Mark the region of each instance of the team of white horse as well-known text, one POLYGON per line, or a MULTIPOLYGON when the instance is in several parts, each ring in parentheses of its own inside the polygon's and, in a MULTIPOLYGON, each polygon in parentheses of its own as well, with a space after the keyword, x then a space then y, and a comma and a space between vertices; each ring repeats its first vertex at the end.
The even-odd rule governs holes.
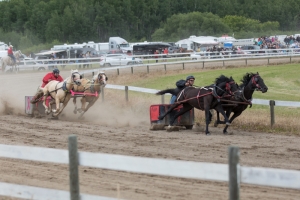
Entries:
MULTIPOLYGON (((78 70, 71 70, 71 75, 62 82, 56 81, 51 81, 42 89, 44 94, 43 101, 43 105, 45 108, 45 113, 49 115, 52 111, 52 116, 56 118, 61 113, 68 103, 70 99, 73 92, 74 91, 80 94, 81 98, 82 106, 80 110, 84 112, 78 117, 82 119, 82 115, 96 102, 100 95, 98 95, 101 91, 101 87, 105 87, 107 79, 105 73, 100 71, 94 76, 92 81, 86 79, 82 79, 81 75, 79 74, 78 70), (52 98, 47 106, 47 101, 48 97, 52 98), (52 109, 52 104, 56 104, 56 109, 52 109), (88 102, 89 104, 85 109, 85 103, 88 102), (62 106, 59 105, 62 104, 62 106)), ((76 96, 74 96, 75 108, 77 111, 76 102, 76 96)))

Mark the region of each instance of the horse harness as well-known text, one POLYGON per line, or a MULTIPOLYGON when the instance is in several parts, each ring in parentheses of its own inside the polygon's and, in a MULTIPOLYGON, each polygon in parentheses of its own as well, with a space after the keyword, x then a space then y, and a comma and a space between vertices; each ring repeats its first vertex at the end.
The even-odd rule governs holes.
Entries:
MULTIPOLYGON (((203 87, 199 88, 199 91, 196 97, 194 97, 180 101, 174 102, 177 104, 183 103, 189 100, 197 98, 198 104, 200 109, 203 110, 205 109, 201 107, 200 98, 205 96, 212 95, 220 102, 220 98, 221 99, 233 96, 232 90, 231 92, 230 90, 231 86, 229 85, 236 83, 233 81, 230 82, 226 83, 225 87, 225 91, 221 88, 214 84, 214 85, 206 87, 203 87), (218 95, 215 88, 217 88, 224 92, 225 93, 229 94, 228 95, 224 95, 220 96, 218 95), (210 92, 206 93, 201 95, 201 90, 204 90, 209 91, 210 89, 210 92), (227 92, 228 91, 230 92, 227 92)), ((182 95, 186 98, 184 93, 186 89, 185 87, 180 93, 177 98, 177 101, 182 95)))
MULTIPOLYGON (((71 90, 75 87, 72 87, 69 91, 67 88, 67 84, 73 84, 75 83, 67 83, 67 81, 68 79, 64 81, 62 86, 59 88, 57 88, 57 86, 60 82, 57 83, 55 87, 55 90, 48 92, 51 94, 53 92, 55 92, 57 95, 57 91, 61 89, 67 94, 67 93, 71 93, 70 90, 71 90)), ((73 72, 75 73, 72 73, 71 77, 73 78, 73 82, 74 82, 73 74, 74 75, 76 73, 80 74, 77 72, 73 72)), ((64 102, 67 95, 65 95, 63 102, 64 102)), ((53 100, 54 98, 50 95, 53 100)))

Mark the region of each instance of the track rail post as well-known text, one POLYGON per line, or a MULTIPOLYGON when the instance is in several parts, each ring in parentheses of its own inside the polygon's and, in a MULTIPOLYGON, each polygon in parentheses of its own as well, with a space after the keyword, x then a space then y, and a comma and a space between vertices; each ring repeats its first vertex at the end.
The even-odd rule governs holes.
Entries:
POLYGON ((228 148, 229 156, 229 200, 239 200, 240 198, 239 192, 240 182, 240 175, 239 156, 239 148, 237 147, 231 146, 228 148))
POLYGON ((271 123, 271 128, 273 128, 273 126, 275 123, 275 111, 274 113, 275 101, 274 100, 270 100, 269 105, 270 105, 270 109, 271 123))
POLYGON ((79 161, 78 163, 77 136, 75 135, 70 135, 68 138, 69 159, 69 171, 70 189, 70 199, 73 200, 80 200, 79 180, 78 167, 79 161))
POLYGON ((127 103, 128 101, 128 86, 125 86, 125 97, 127 103))

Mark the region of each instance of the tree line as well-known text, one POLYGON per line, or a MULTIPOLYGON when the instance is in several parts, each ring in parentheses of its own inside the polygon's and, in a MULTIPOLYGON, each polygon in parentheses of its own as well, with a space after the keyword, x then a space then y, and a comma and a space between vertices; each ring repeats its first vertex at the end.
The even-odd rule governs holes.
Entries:
POLYGON ((174 41, 188 37, 191 35, 208 35, 219 36, 224 33, 235 36, 236 38, 249 37, 257 37, 264 33, 271 32, 275 34, 280 32, 295 31, 300 29, 300 0, 189 0, 75 0, 4 0, 0 2, 0 41, 11 42, 16 46, 20 48, 26 48, 43 44, 47 44, 72 43, 76 42, 80 43, 89 41, 102 42, 108 42, 109 37, 114 36, 119 36, 124 38, 129 41, 151 41, 155 40, 174 41))

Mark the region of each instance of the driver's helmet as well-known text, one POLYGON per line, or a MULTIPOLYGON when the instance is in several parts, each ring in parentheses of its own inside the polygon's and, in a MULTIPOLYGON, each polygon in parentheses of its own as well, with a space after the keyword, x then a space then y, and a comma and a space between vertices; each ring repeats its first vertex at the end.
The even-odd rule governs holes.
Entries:
POLYGON ((186 81, 191 80, 189 79, 194 79, 195 81, 195 77, 191 75, 186 77, 186 81))
POLYGON ((60 74, 58 73, 60 73, 59 69, 56 68, 54 69, 53 70, 54 75, 56 73, 60 74))

